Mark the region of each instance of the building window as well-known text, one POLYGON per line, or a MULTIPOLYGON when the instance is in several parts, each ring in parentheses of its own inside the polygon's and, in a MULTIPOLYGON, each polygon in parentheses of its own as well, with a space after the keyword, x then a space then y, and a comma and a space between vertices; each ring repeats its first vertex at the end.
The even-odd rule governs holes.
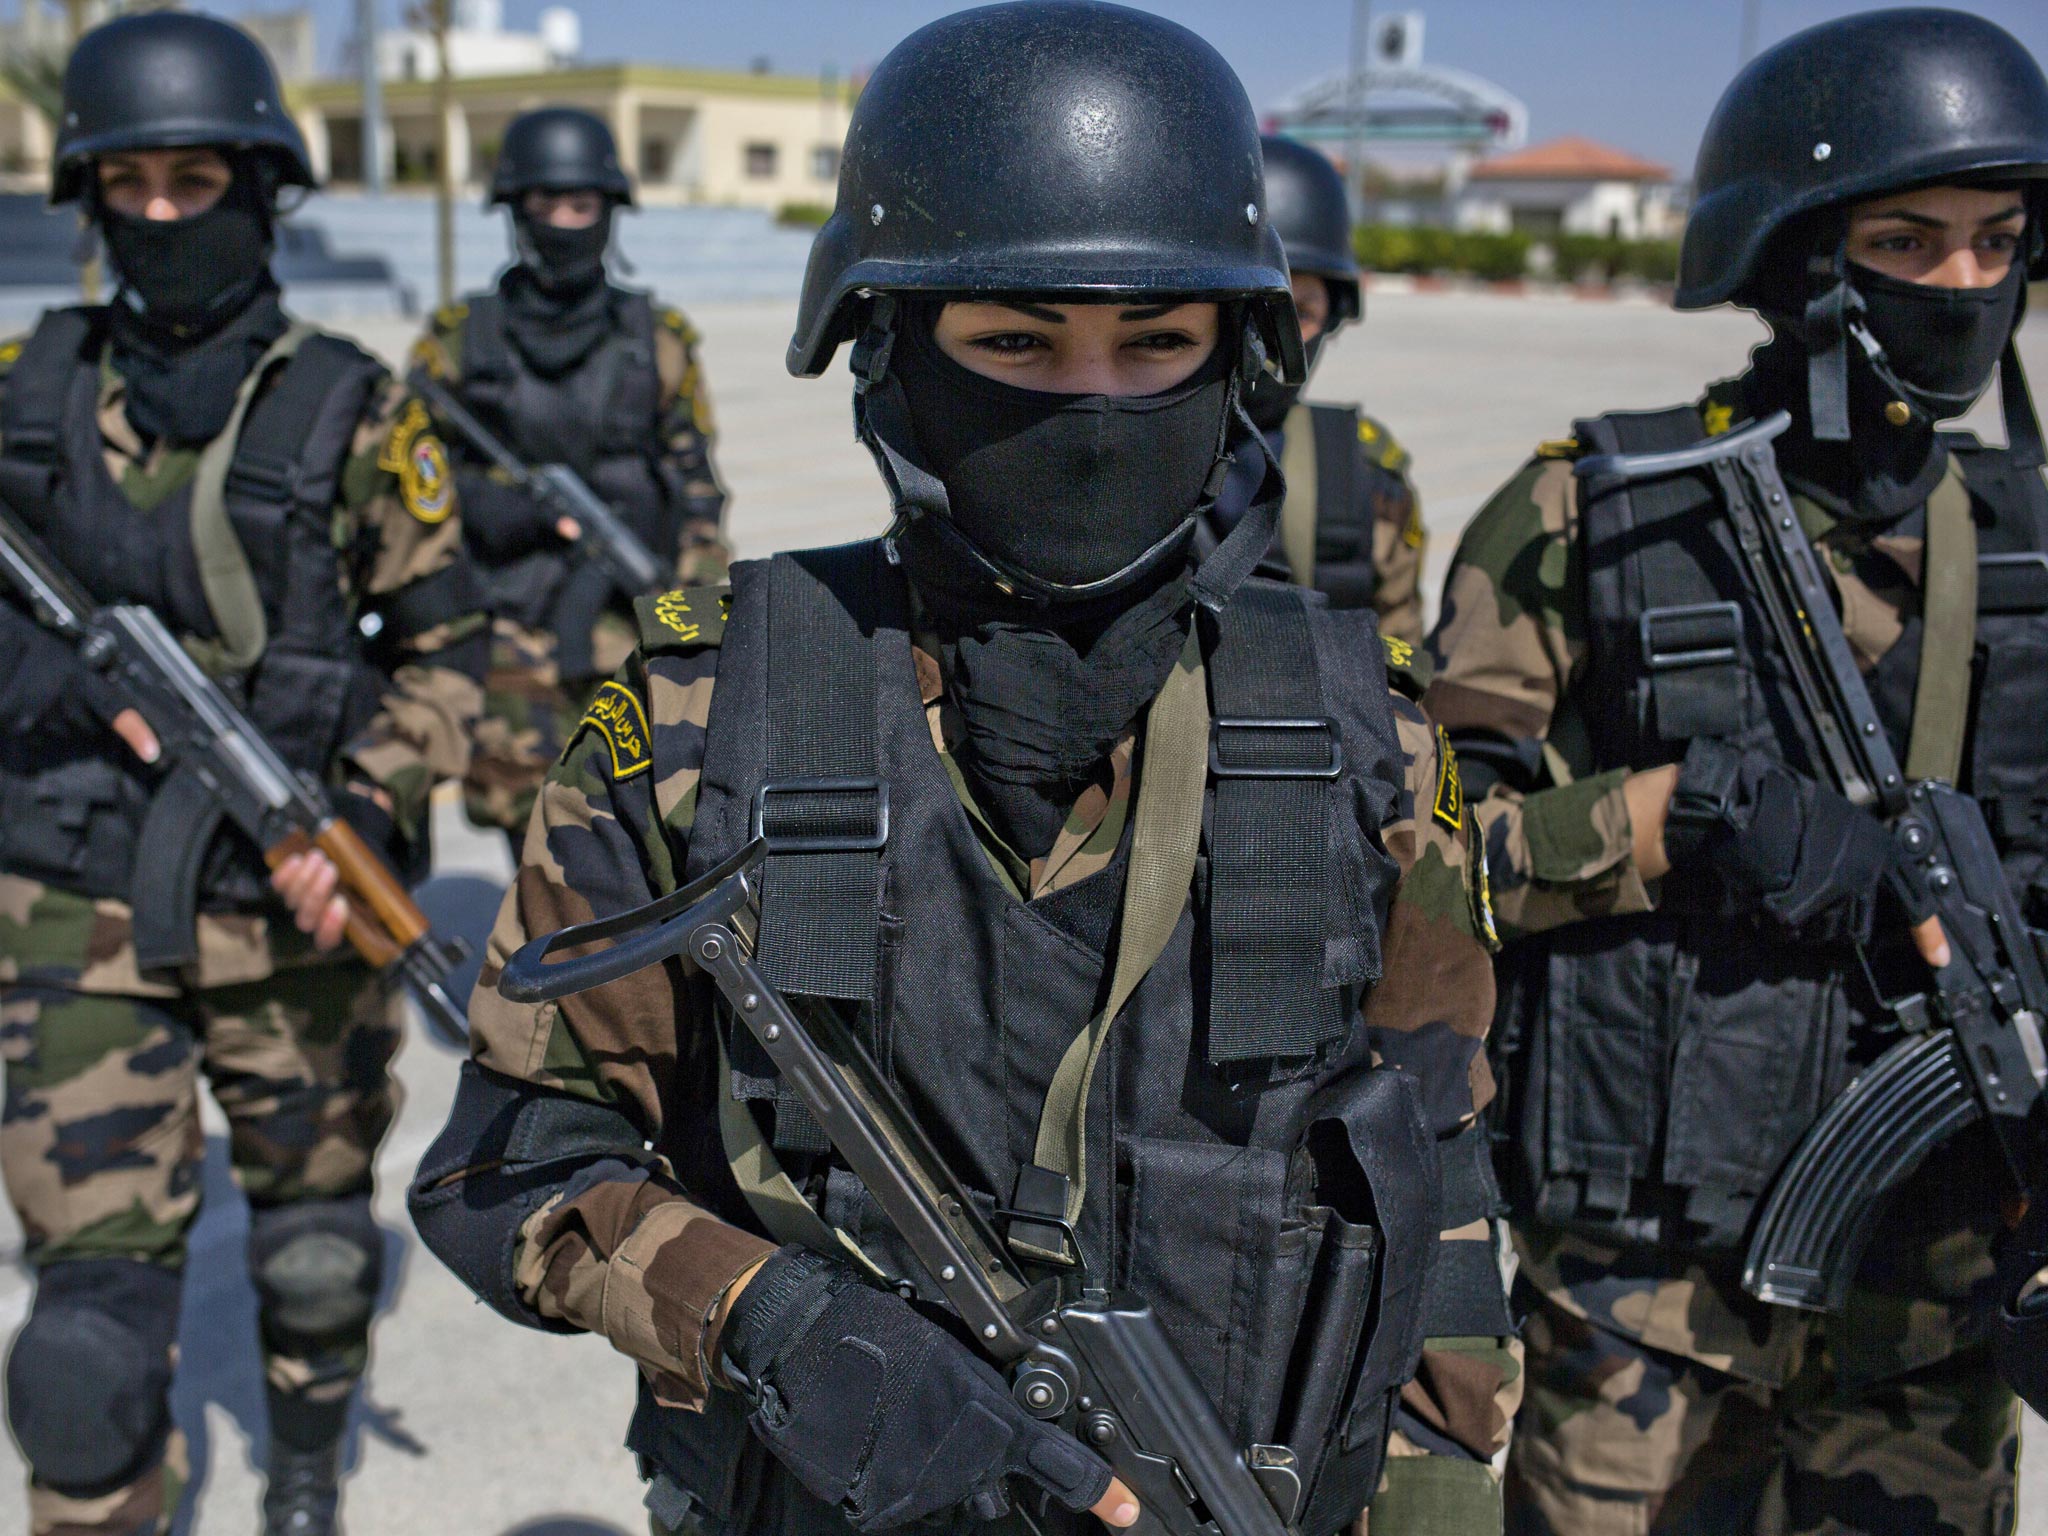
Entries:
POLYGON ((661 138, 647 138, 642 140, 639 170, 640 180, 650 183, 664 183, 669 180, 671 168, 671 141, 661 138))
POLYGON ((838 174, 840 157, 839 147, 834 145, 820 145, 813 149, 811 159, 812 175, 814 179, 822 182, 835 180, 838 174))
POLYGON ((750 179, 762 180, 773 179, 777 173, 778 153, 776 144, 751 141, 744 146, 744 163, 745 175, 750 179))

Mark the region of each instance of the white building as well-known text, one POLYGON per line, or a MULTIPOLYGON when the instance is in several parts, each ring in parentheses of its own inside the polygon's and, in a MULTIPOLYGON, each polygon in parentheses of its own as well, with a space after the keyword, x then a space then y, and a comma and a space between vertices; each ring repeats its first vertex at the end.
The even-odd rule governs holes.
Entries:
POLYGON ((1681 225, 1669 168, 1581 137, 1565 137, 1481 161, 1471 167, 1453 201, 1453 224, 1460 230, 1502 233, 1516 230, 1540 240, 1561 234, 1584 234, 1631 240, 1676 238, 1681 225))
MULTIPOLYGON (((450 72, 457 77, 530 74, 570 66, 581 53, 581 26, 576 12, 556 5, 541 12, 535 32, 508 31, 504 26, 502 0, 455 0, 448 38, 450 72)), ((431 33, 414 29, 385 29, 378 32, 376 53, 380 78, 400 81, 433 79, 438 71, 437 53, 431 33)))

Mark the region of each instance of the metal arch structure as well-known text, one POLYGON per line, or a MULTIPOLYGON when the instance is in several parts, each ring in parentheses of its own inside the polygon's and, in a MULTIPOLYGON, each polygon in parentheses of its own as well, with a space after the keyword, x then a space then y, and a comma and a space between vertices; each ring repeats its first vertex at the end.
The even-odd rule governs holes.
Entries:
POLYGON ((1359 136, 1368 141, 1395 141, 1492 150, 1515 149, 1527 141, 1528 109, 1522 101, 1494 83, 1464 70, 1419 64, 1406 66, 1378 66, 1328 77, 1303 87, 1277 105, 1270 116, 1274 128, 1304 141, 1345 141, 1359 136), (1387 101, 1388 97, 1425 98, 1419 105, 1387 101), (1361 101, 1363 123, 1354 123, 1351 113, 1361 101))

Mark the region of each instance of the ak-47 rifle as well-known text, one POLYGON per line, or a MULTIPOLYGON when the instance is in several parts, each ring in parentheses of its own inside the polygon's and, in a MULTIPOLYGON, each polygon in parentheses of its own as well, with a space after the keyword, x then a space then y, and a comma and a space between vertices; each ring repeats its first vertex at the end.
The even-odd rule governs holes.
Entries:
MULTIPOLYGON (((958 1313, 987 1357, 1006 1373, 1015 1400, 1031 1415, 1069 1429, 1102 1456, 1141 1502, 1139 1536, 1290 1536, 1302 1487, 1294 1453, 1285 1446, 1234 1446, 1209 1398, 1175 1350, 1148 1304, 1133 1296, 1108 1294, 1073 1270, 1032 1282, 950 1172, 878 1067, 828 1008, 803 999, 795 1008, 758 971, 751 956, 758 919, 757 873, 768 844, 759 839, 696 882, 636 911, 563 930, 528 943, 505 964, 497 988, 512 1001, 542 1001, 595 987, 676 956, 686 956, 712 978, 737 1021, 747 1028, 958 1313), (608 939, 617 941, 596 954, 551 963, 545 957, 557 950, 608 939)), ((1031 1222, 1064 1229, 1073 1253, 1080 1247, 1064 1221, 1032 1214, 1031 1222)))
POLYGON ((1886 822, 1905 855, 1921 870, 1952 951, 1949 965, 1926 969, 1924 988, 1884 999, 1904 1036, 1857 1076, 1813 1125, 1777 1177, 1759 1213, 1745 1265, 1744 1287, 1763 1300, 1811 1310, 1839 1310, 1880 1208, 1937 1146, 1971 1124, 1987 1118, 2019 1190, 2035 1189, 2044 1170, 2043 1086, 2048 1077, 2042 1034, 2048 995, 2037 938, 2025 922, 1978 803, 1943 781, 1906 779, 1851 653, 1826 579, 1778 471, 1772 442, 1790 423, 1782 411, 1716 440, 1672 452, 1587 457, 1574 470, 1590 486, 1707 470, 1716 482, 1733 526, 1748 587, 1792 676, 1798 705, 1836 789, 1886 822))
MULTIPOLYGON (((145 822, 141 848, 170 852, 140 861, 155 888, 195 893, 200 865, 223 819, 231 821, 261 849, 271 869, 293 855, 316 849, 333 861, 349 910, 345 937, 368 963, 409 988, 435 1031, 458 1045, 467 1039, 465 1013, 446 992, 445 978, 468 954, 463 941, 438 939, 396 875, 344 820, 338 818, 322 786, 295 772, 197 664, 149 608, 137 605, 96 605, 5 502, 0 502, 0 572, 18 589, 39 624, 72 644, 127 705, 137 710, 158 738, 169 769, 145 822)), ((138 953, 151 952, 145 964, 177 965, 192 958, 193 915, 189 893, 176 902, 136 902, 138 953)))
POLYGON ((629 597, 658 594, 673 586, 673 573, 610 506, 598 497, 573 469, 561 463, 530 467, 494 436, 450 390, 423 369, 415 369, 408 381, 409 388, 517 488, 558 515, 572 518, 582 531, 577 542, 602 567, 618 589, 629 597))

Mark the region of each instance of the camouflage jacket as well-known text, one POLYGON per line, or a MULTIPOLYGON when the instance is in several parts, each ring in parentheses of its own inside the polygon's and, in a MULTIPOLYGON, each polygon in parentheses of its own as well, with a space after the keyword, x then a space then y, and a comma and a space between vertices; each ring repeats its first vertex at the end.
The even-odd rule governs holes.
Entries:
MULTIPOLYGON (((1581 516, 1573 467, 1579 444, 1569 439, 1548 442, 1474 517, 1453 559, 1430 651, 1436 669, 1424 702, 1455 743, 1518 767, 1475 798, 1474 813, 1485 835, 1497 917, 1504 940, 1586 918, 1653 911, 1660 892, 1633 864, 1631 821, 1620 789, 1628 769, 1596 771, 1582 714, 1588 649, 1581 516)), ((1734 1260, 1654 1256, 1536 1224, 1516 1227, 1524 1276, 1554 1302, 1582 1318, 1746 1380, 1782 1386, 1815 1333, 1811 1316, 1753 1301, 1741 1288, 1734 1260)), ((1830 1337, 1853 1342, 1857 1372, 1906 1370, 1946 1355, 1968 1327, 1963 1295, 1990 1270, 1982 1238, 1947 1232, 1919 1243, 1895 1214, 1876 1277, 1861 1275, 1846 1318, 1829 1320, 1830 1337)), ((1866 674, 1891 650, 1920 599, 1924 537, 1898 527, 1837 520, 1805 496, 1793 497, 1834 588, 1848 642, 1866 674)), ((1698 401, 1702 436, 1721 434, 1743 419, 1744 380, 1718 382, 1698 401)), ((1920 1213, 1928 1227, 1946 1213, 1920 1213)))
POLYGON ((1421 499, 1411 477, 1412 457, 1385 425, 1369 415, 1359 413, 1359 438, 1366 461, 1378 473, 1368 476, 1374 577, 1373 608, 1379 616, 1381 633, 1417 645, 1423 638, 1421 580, 1427 542, 1421 499))
MULTIPOLYGON (((675 1064, 693 1054, 687 1039, 708 1024, 682 1014, 683 997, 658 970, 553 1004, 511 1004, 492 985, 504 962, 526 939, 590 918, 594 896, 606 911, 651 900, 675 888, 693 821, 727 598, 721 589, 699 589, 640 604, 646 643, 665 652, 658 675, 637 654, 599 700, 544 787, 529 829, 522 866, 493 932, 471 1013, 474 1056, 493 1072, 612 1105, 653 1142, 711 1114, 708 1105, 680 1103, 675 1064), (619 754, 620 726, 642 720, 665 760, 653 773, 651 755, 619 754)), ((708 1389, 700 1350, 725 1288, 772 1245, 710 1217, 664 1165, 641 1178, 569 1185, 526 1219, 515 1263, 520 1298, 543 1317, 602 1334, 639 1364, 663 1403, 696 1405, 708 1389)), ((1423 1054, 1443 1076, 1425 1091, 1443 1135, 1471 1122, 1493 1094, 1482 1045, 1492 1001, 1484 875, 1460 813, 1455 763, 1415 702, 1413 683, 1393 701, 1407 784, 1379 838, 1402 871, 1383 943, 1385 979, 1366 1001, 1364 1021, 1377 1032, 1440 1029, 1455 1037, 1423 1054)), ((961 729, 935 642, 920 638, 913 658, 932 739, 995 872, 1027 900, 1050 895, 1106 866, 1128 817, 1140 738, 1119 742, 1044 857, 1026 860, 1004 845, 977 810, 953 755, 961 729)), ((1515 1371, 1502 1340, 1499 1361, 1447 1356, 1435 1378, 1444 1389, 1424 1416, 1483 1463, 1500 1449, 1512 1410, 1498 1400, 1515 1371)), ((1457 1230, 1446 1241, 1490 1240, 1491 1233, 1457 1230)), ((1397 662, 1410 649, 1390 641, 1397 662)))
MULTIPOLYGON (((723 509, 729 498, 713 460, 716 437, 711 398, 700 357, 701 337, 680 309, 655 305, 654 364, 658 379, 658 425, 651 448, 668 470, 671 483, 679 487, 685 516, 675 578, 682 587, 720 582, 731 557, 722 535, 723 509)), ((409 365, 453 386, 462 380, 462 341, 470 307, 459 302, 438 307, 410 354, 409 365)), ((507 444, 517 454, 519 443, 507 444)), ((458 461, 465 457, 458 444, 458 461)))
MULTIPOLYGON (((284 965, 324 961, 287 918, 260 913, 200 914, 198 965, 180 982, 142 974, 134 962, 130 907, 120 900, 88 898, 0 872, 0 981, 12 980, 27 968, 90 992, 143 996, 175 996, 184 986, 213 987, 260 980, 284 965)), ((338 482, 334 532, 337 547, 364 552, 346 568, 357 599, 392 595, 462 559, 461 523, 443 452, 421 405, 389 377, 371 396, 338 482)), ((390 797, 395 821, 410 838, 423 836, 429 793, 436 782, 462 776, 482 696, 474 662, 446 666, 437 658, 476 635, 486 621, 477 613, 438 624, 404 642, 404 659, 392 670, 381 708, 348 744, 333 776, 380 787, 390 797)), ((126 415, 126 384, 110 366, 104 366, 98 416, 107 470, 141 518, 148 516, 191 481, 199 460, 196 446, 143 442, 126 415)), ((0 346, 0 371, 21 355, 19 341, 0 346)))

